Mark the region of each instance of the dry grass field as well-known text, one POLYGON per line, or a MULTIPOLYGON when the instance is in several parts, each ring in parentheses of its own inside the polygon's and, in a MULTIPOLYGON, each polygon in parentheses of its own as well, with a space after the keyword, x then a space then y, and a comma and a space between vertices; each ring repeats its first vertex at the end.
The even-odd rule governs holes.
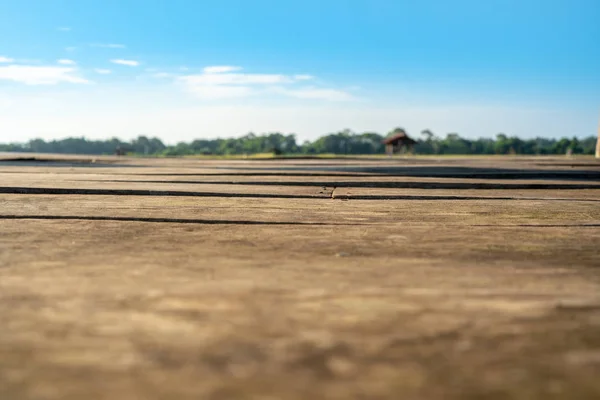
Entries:
POLYGON ((357 158, 245 160, 99 158, 1 154, 0 159, 0 400, 258 399, 599 399, 600 393, 600 163, 590 158, 357 158))

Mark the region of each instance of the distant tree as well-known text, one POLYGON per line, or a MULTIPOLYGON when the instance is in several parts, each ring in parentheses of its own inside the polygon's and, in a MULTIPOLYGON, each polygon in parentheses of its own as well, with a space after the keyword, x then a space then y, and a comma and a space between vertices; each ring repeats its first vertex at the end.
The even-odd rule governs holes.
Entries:
MULTIPOLYGON (((384 154, 383 136, 375 132, 356 133, 349 129, 339 131, 322 136, 313 141, 305 141, 299 145, 296 141, 296 135, 277 132, 258 134, 251 132, 238 138, 198 139, 188 143, 182 142, 167 147, 160 139, 142 135, 128 142, 113 138, 106 140, 88 140, 83 137, 75 137, 59 140, 46 141, 38 138, 21 144, 0 144, 0 151, 9 152, 26 152, 80 154, 115 154, 116 149, 120 148, 127 153, 132 153, 149 156, 153 155, 176 156, 197 154, 234 155, 263 153, 275 151, 279 154, 321 154, 325 153, 342 154, 384 154)), ((596 135, 583 138, 574 137, 557 139, 545 138, 523 139, 501 133, 494 138, 465 139, 457 133, 450 133, 443 139, 435 136, 431 131, 426 129, 421 132, 422 137, 415 146, 415 151, 420 154, 556 154, 563 155, 569 152, 573 154, 594 154, 597 140, 596 135)), ((404 128, 397 128, 387 134, 388 136, 403 132, 404 128)))
POLYGON ((430 129, 426 129, 421 131, 421 135, 424 139, 419 140, 415 146, 415 152, 419 154, 434 154, 438 153, 439 149, 439 142, 434 133, 430 129))
POLYGON ((505 134, 501 133, 500 133, 496 135, 496 140, 495 144, 494 149, 495 154, 508 154, 510 147, 508 142, 508 138, 505 134))
POLYGON ((435 135, 434 134, 431 130, 427 129, 421 131, 421 135, 424 137, 427 142, 431 142, 433 139, 435 135))

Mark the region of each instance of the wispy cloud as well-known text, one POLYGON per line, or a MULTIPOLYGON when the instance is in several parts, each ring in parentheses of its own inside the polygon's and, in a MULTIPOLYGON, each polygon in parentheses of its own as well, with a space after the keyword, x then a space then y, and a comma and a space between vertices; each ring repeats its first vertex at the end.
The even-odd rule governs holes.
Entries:
POLYGON ((101 44, 95 43, 97 44, 93 44, 89 45, 92 47, 107 48, 118 49, 122 49, 126 48, 126 46, 122 44, 116 44, 112 43, 106 44, 101 44))
POLYGON ((76 63, 75 61, 68 59, 60 59, 56 62, 62 65, 75 65, 76 63))
POLYGON ((171 78, 175 77, 175 74, 170 73, 166 72, 156 72, 152 74, 152 77, 157 78, 171 78))
POLYGON ((91 83, 88 80, 78 76, 75 68, 66 67, 44 66, 14 65, 8 65, 10 66, 0 67, 0 80, 6 80, 21 83, 28 85, 55 85, 61 83, 67 83, 80 84, 91 83))
POLYGON ((247 97, 254 94, 254 88, 247 86, 230 86, 208 85, 198 85, 196 86, 191 86, 187 89, 198 98, 209 100, 215 99, 238 98, 247 97))
POLYGON ((68 32, 72 30, 72 28, 70 27, 63 26, 61 27, 57 27, 58 32, 59 31, 68 32))
POLYGON ((283 84, 292 80, 285 75, 275 74, 253 74, 235 73, 232 71, 239 71, 241 67, 223 66, 205 67, 202 74, 188 75, 179 77, 178 81, 183 84, 187 91, 202 99, 212 99, 235 98, 246 97, 252 95, 259 89, 269 85, 283 84))
POLYGON ((176 79, 189 92, 202 99, 217 99, 246 97, 261 94, 265 95, 272 94, 300 99, 308 99, 336 101, 346 101, 354 99, 352 95, 344 91, 330 88, 308 87, 296 87, 300 82, 314 79, 312 75, 301 74, 295 75, 248 73, 241 72, 242 68, 235 66, 211 66, 203 68, 203 73, 180 76, 176 79))
POLYGON ((72 46, 68 47, 67 48, 66 46, 65 51, 70 52, 72 52, 76 50, 76 47, 72 46))
POLYGON ((183 81, 191 85, 267 85, 287 83, 292 82, 291 78, 284 75, 276 74, 252 74, 230 73, 219 73, 217 74, 209 73, 203 74, 182 76, 181 78, 183 81))
POLYGON ((241 70, 243 68, 236 66, 208 66, 203 69, 203 72, 207 74, 226 73, 237 71, 241 70))
POLYGON ((93 70, 96 72, 96 73, 104 75, 111 74, 112 72, 111 70, 107 69, 105 69, 97 68, 93 70))
POLYGON ((9 63, 14 62, 14 59, 8 57, 0 56, 0 63, 9 63))
POLYGON ((294 75, 294 79, 299 81, 310 80, 314 79, 315 78, 311 75, 303 74, 299 74, 301 75, 294 75))
POLYGON ((113 62, 112 63, 120 65, 130 66, 132 67, 139 66, 140 63, 139 62, 134 60, 118 59, 114 59, 109 61, 113 62))
POLYGON ((286 88, 275 88, 274 91, 280 94, 301 99, 309 99, 333 101, 346 101, 355 100, 355 97, 351 95, 351 94, 341 90, 326 88, 307 87, 305 88, 290 89, 286 88))

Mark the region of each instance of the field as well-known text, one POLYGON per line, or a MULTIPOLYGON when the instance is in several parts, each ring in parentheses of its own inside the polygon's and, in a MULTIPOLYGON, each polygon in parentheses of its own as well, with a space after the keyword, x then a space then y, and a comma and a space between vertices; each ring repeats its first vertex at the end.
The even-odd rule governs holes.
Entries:
POLYGON ((236 160, 81 157, 0 154, 0 165, 0 400, 161 399, 600 399, 600 162, 590 158, 536 158, 516 157, 263 159, 236 160))

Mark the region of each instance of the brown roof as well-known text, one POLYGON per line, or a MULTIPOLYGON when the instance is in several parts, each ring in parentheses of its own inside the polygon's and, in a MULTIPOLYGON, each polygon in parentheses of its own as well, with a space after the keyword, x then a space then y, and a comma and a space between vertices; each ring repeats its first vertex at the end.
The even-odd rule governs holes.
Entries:
POLYGON ((411 138, 404 132, 400 132, 383 140, 382 143, 387 145, 388 144, 393 144, 398 142, 409 143, 416 143, 416 141, 411 138))

